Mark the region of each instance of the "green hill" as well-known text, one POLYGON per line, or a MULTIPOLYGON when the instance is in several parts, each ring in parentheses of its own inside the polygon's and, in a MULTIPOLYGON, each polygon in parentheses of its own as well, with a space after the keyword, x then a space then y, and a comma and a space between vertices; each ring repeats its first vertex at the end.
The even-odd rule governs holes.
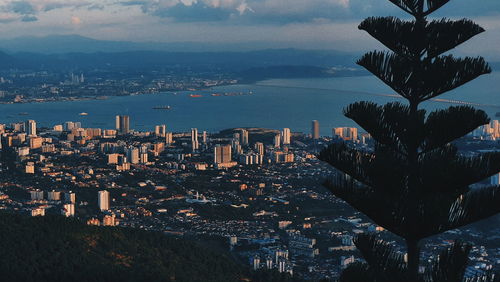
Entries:
POLYGON ((168 237, 160 233, 120 228, 109 228, 88 226, 75 220, 70 220, 57 216, 49 216, 36 218, 0 213, 0 271, 2 275, 2 281, 195 281, 235 281, 250 280, 257 281, 265 279, 266 275, 259 274, 259 278, 247 279, 252 275, 247 269, 233 261, 229 256, 212 251, 193 242, 168 237))

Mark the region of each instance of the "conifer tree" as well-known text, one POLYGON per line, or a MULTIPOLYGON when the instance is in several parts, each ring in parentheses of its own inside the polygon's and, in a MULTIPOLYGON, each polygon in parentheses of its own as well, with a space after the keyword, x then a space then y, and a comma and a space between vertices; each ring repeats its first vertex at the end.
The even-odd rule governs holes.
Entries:
POLYGON ((354 242, 367 263, 354 265, 343 273, 343 281, 462 281, 470 249, 469 245, 458 242, 440 254, 432 267, 427 267, 426 273, 420 273, 421 259, 420 243, 423 239, 485 219, 500 212, 500 187, 490 187, 472 191, 469 186, 500 172, 500 153, 489 153, 471 157, 461 155, 451 142, 466 135, 475 129, 490 122, 486 113, 469 106, 456 106, 428 113, 420 108, 421 103, 437 97, 492 71, 483 58, 459 58, 444 54, 485 30, 470 20, 429 20, 428 16, 445 5, 450 0, 388 0, 412 16, 413 20, 403 20, 393 17, 372 17, 363 21, 359 27, 386 46, 390 51, 374 51, 363 56, 358 63, 384 82, 408 102, 402 103, 397 102, 381 105, 370 102, 357 102, 347 107, 343 113, 369 133, 375 141, 374 151, 360 151, 343 144, 333 144, 320 153, 319 158, 342 172, 325 184, 333 193, 389 231, 405 240, 407 249, 406 256, 394 251, 389 244, 369 234, 359 235, 354 242))

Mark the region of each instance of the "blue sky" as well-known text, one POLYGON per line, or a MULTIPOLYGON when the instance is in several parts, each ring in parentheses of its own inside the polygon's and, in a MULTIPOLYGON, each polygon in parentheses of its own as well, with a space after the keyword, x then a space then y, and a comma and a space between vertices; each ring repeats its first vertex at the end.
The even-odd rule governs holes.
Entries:
MULTIPOLYGON (((289 47, 319 49, 356 50, 370 49, 378 46, 376 42, 357 29, 357 25, 363 18, 373 15, 392 15, 403 16, 397 8, 387 0, 0 0, 0 38, 9 38, 23 36, 40 36, 58 34, 76 34, 98 39, 137 41, 233 43, 266 44, 270 47, 289 47)), ((500 46, 500 0, 452 0, 435 16, 445 16, 453 18, 471 17, 489 31, 476 40, 467 44, 459 50, 466 53, 484 52, 491 56, 500 56, 496 46, 500 46)))

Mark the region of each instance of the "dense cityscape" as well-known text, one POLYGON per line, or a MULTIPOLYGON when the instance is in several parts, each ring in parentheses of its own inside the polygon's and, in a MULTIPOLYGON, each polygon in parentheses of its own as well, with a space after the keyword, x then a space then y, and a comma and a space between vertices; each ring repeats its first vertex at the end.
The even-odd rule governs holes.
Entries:
MULTIPOLYGON (((209 133, 193 128, 187 132, 170 132, 165 124, 155 126, 150 132, 135 131, 130 127, 132 116, 118 115, 114 129, 86 128, 84 124, 69 121, 50 127, 41 127, 33 120, 0 125, 1 140, 0 205, 2 209, 35 217, 53 214, 76 218, 90 225, 131 228, 162 232, 167 236, 188 238, 229 251, 238 262, 254 270, 271 269, 306 280, 335 279, 350 264, 362 258, 351 241, 355 235, 364 232, 376 233, 385 240, 396 242, 403 253, 405 248, 398 239, 330 193, 321 183, 325 180, 341 173, 317 160, 316 154, 328 144, 342 141, 360 150, 372 150, 374 145, 370 135, 349 127, 332 128, 332 136, 320 136, 320 121, 312 121, 310 133, 293 132, 288 128, 277 130, 257 128, 238 128, 209 133)), ((470 277, 500 268, 499 228, 497 224, 482 222, 457 230, 450 231, 427 241, 424 249, 426 257, 432 257, 455 238, 475 242, 466 276, 470 277)), ((463 155, 473 155, 480 152, 500 150, 500 125, 498 119, 455 142, 463 155)), ((482 183, 475 184, 475 188, 500 184, 500 173, 482 183)), ((496 216, 488 221, 499 221, 496 216)))
POLYGON ((106 70, 94 70, 86 74, 69 72, 47 71, 19 70, 15 71, 9 70, 2 71, 0 75, 0 102, 9 104, 14 103, 25 103, 59 101, 71 101, 89 99, 105 99, 109 96, 120 96, 144 94, 158 93, 162 91, 177 91, 203 89, 221 85, 230 85, 238 82, 234 75, 218 71, 204 72, 200 70, 196 72, 173 67, 165 70, 136 73, 131 71, 113 72, 106 70))

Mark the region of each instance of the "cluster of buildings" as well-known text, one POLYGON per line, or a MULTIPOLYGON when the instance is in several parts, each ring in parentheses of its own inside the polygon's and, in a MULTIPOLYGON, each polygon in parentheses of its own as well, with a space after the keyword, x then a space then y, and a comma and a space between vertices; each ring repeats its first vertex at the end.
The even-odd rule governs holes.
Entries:
POLYGON ((0 77, 0 103, 31 103, 53 101, 72 101, 92 98, 97 99, 104 99, 108 96, 157 93, 164 91, 176 91, 193 90, 222 85, 235 84, 239 82, 228 74, 219 73, 213 77, 205 71, 197 75, 192 69, 178 69, 180 66, 171 66, 172 70, 158 70, 147 72, 147 76, 139 75, 134 71, 113 73, 96 71, 88 73, 71 73, 52 71, 38 71, 22 70, 4 71, 0 77))
MULTIPOLYGON (((389 236, 387 232, 347 206, 321 185, 322 180, 336 172, 316 159, 315 153, 328 143, 343 140, 357 147, 369 147, 370 137, 354 128, 333 128, 331 137, 321 136, 319 121, 313 121, 310 134, 295 133, 288 128, 276 130, 241 128, 219 133, 210 133, 193 128, 186 132, 170 132, 165 124, 157 125, 149 132, 133 131, 130 116, 118 115, 114 129, 85 128, 78 122, 66 122, 51 128, 40 128, 34 120, 0 126, 0 143, 2 147, 0 163, 0 209, 22 210, 33 216, 55 213, 78 218, 90 225, 130 227, 163 232, 170 236, 211 236, 228 238, 231 251, 255 269, 271 269, 308 279, 335 279, 343 268, 360 259, 351 240, 359 232, 376 232, 382 236, 389 236), (19 177, 11 171, 24 175, 19 177)), ((471 271, 482 271, 495 266, 500 255, 498 251, 478 248, 471 271)), ((437 249, 445 245, 443 238, 432 243, 437 249)), ((495 183, 500 182, 498 174, 490 180, 495 183)), ((495 240, 493 229, 487 240, 495 240)), ((468 234, 475 234, 473 230, 467 230, 468 234)))
POLYGON ((491 141, 500 140, 500 121, 498 120, 493 120, 488 124, 480 127, 473 131, 471 134, 473 137, 478 138, 484 140, 489 140, 491 141))

